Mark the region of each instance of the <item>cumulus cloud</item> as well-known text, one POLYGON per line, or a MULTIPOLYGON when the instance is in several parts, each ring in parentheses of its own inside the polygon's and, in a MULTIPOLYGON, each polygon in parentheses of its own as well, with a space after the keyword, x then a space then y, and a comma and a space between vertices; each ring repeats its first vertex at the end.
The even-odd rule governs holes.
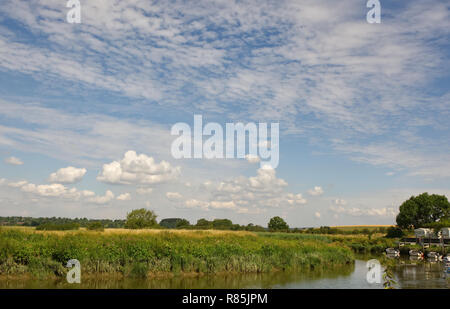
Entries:
POLYGON ((121 194, 116 198, 117 200, 126 201, 131 199, 131 197, 130 193, 125 193, 121 194))
POLYGON ((176 192, 167 192, 166 195, 166 197, 170 200, 174 201, 182 199, 182 195, 180 193, 176 192))
POLYGON ((204 210, 208 210, 209 204, 208 202, 202 201, 195 199, 190 199, 185 201, 185 208, 198 208, 204 210))
POLYGON ((75 183, 80 181, 86 173, 88 171, 84 168, 78 168, 70 166, 68 167, 59 169, 59 170, 49 176, 49 182, 56 183, 75 183))
POLYGON ((176 179, 180 174, 180 167, 172 167, 170 163, 163 161, 156 163, 154 159, 144 154, 137 155, 135 151, 127 151, 121 161, 114 161, 108 164, 104 164, 101 173, 97 176, 97 180, 108 183, 115 184, 155 184, 165 182, 176 179))
POLYGON ((26 181, 24 180, 16 182, 12 182, 8 183, 8 186, 18 188, 16 187, 21 187, 29 182, 26 181))
POLYGON ((7 158, 4 161, 9 164, 14 165, 22 165, 24 164, 23 161, 22 162, 19 158, 12 156, 7 158))
POLYGON ((247 154, 245 157, 246 160, 250 163, 258 163, 260 162, 260 158, 258 156, 247 154))
POLYGON ((95 195, 95 193, 88 190, 84 190, 80 191, 75 188, 69 188, 61 184, 37 185, 32 183, 28 183, 20 187, 23 192, 32 193, 44 197, 61 197, 76 200, 86 197, 91 197, 95 195))
POLYGON ((306 204, 307 202, 307 200, 303 198, 302 194, 294 194, 290 193, 288 194, 287 195, 287 200, 290 205, 301 204, 306 204))
POLYGON ((331 206, 330 209, 333 212, 337 214, 344 214, 356 217, 364 216, 387 217, 395 217, 396 215, 394 208, 385 207, 383 208, 359 208, 357 207, 345 208, 341 206, 331 206))
POLYGON ((308 193, 313 196, 319 196, 323 194, 324 193, 323 189, 319 186, 316 186, 312 189, 308 190, 308 193))
POLYGON ((151 194, 153 192, 153 188, 137 188, 136 191, 136 193, 140 195, 144 195, 151 194))
POLYGON ((344 200, 342 199, 337 198, 339 199, 336 199, 332 202, 336 205, 340 205, 344 206, 348 203, 344 200))
POLYGON ((257 170, 256 176, 246 177, 240 176, 219 182, 209 181, 204 182, 202 186, 202 193, 208 195, 208 198, 199 199, 198 197, 188 198, 184 204, 184 208, 197 208, 203 210, 230 210, 239 213, 255 214, 263 212, 266 208, 289 207, 296 205, 302 205, 307 202, 300 193, 296 194, 285 192, 285 187, 288 185, 286 181, 276 176, 276 170, 269 166, 264 165, 257 170))
POLYGON ((107 190, 103 196, 96 196, 88 199, 89 202, 97 204, 105 204, 109 202, 114 199, 114 193, 109 190, 107 190))
POLYGON ((43 184, 39 185, 28 182, 24 180, 23 181, 13 182, 9 182, 8 186, 19 189, 23 192, 37 196, 44 197, 57 198, 61 198, 73 200, 78 201, 80 200, 94 203, 103 204, 107 203, 114 198, 114 194, 108 190, 104 196, 97 196, 93 191, 87 190, 79 190, 76 188, 70 188, 62 184, 57 183, 49 184, 43 184))

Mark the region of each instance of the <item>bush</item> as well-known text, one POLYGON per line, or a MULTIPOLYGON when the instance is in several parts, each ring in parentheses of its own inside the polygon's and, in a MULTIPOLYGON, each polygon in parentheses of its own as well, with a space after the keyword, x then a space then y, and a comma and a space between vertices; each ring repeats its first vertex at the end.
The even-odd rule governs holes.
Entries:
POLYGON ((95 222, 92 222, 87 225, 87 229, 90 230, 100 231, 104 231, 104 227, 102 223, 98 221, 93 221, 95 222))
POLYGON ((132 229, 138 229, 149 228, 158 226, 157 222, 156 221, 156 215, 153 211, 149 210, 144 209, 146 208, 143 208, 135 210, 127 214, 127 219, 125 224, 125 228, 132 229))
POLYGON ((48 223, 43 223, 36 227, 36 230, 44 230, 48 231, 53 230, 78 230, 80 226, 79 225, 78 223, 66 223, 62 224, 48 223))
POLYGON ((404 236, 404 234, 401 228, 397 227, 389 227, 387 231, 386 238, 399 238, 404 236))
POLYGON ((287 231, 289 228, 288 224, 280 217, 278 216, 271 218, 268 224, 268 227, 270 231, 287 231))

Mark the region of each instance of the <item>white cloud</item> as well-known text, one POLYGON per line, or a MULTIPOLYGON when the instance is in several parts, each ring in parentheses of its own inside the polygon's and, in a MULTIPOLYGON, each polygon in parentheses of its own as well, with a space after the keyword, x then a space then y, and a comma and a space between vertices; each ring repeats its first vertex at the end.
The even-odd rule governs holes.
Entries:
POLYGON ((21 187, 29 182, 25 181, 24 179, 23 181, 13 182, 8 183, 8 186, 18 188, 16 187, 21 187))
POLYGON ((324 193, 323 189, 319 186, 316 186, 312 189, 308 190, 308 193, 313 196, 319 196, 323 194, 324 193))
POLYGON ((304 198, 303 198, 302 194, 294 194, 291 193, 287 194, 287 201, 290 205, 299 204, 306 204, 307 202, 308 201, 304 198))
POLYGON ((136 189, 136 193, 138 193, 140 195, 144 195, 151 194, 153 192, 153 188, 138 188, 136 189))
POLYGON ((258 163, 260 162, 260 158, 258 156, 247 154, 245 157, 246 160, 250 163, 258 163))
POLYGON ((174 201, 182 199, 182 195, 180 193, 176 192, 167 192, 166 195, 166 197, 170 200, 174 201))
POLYGON ((109 202, 114 199, 114 193, 109 190, 107 190, 104 196, 96 196, 89 199, 87 200, 90 202, 98 204, 105 204, 109 202))
POLYGON ((116 199, 119 200, 124 201, 131 200, 131 196, 130 193, 122 193, 124 194, 120 194, 119 197, 118 195, 116 199))
POLYGON ((336 205, 340 205, 344 206, 348 203, 344 200, 342 199, 337 198, 339 199, 336 199, 332 202, 336 205))
POLYGON ((386 207, 382 208, 359 208, 357 207, 345 208, 341 206, 331 206, 330 209, 333 212, 337 214, 344 214, 356 217, 364 216, 383 217, 395 217, 397 213, 396 212, 393 208, 386 207))
POLYGON ((288 184, 285 180, 281 179, 276 176, 276 170, 268 166, 264 166, 257 169, 257 175, 249 177, 238 176, 227 180, 217 182, 209 181, 204 182, 201 188, 200 195, 206 196, 201 199, 197 196, 189 197, 181 207, 190 208, 195 208, 203 210, 229 210, 243 214, 258 214, 264 212, 266 208, 289 207, 296 205, 302 205, 307 202, 300 193, 296 194, 289 193, 284 190, 288 184))
POLYGON ((22 165, 24 164, 23 161, 22 162, 19 158, 12 156, 7 158, 6 157, 5 162, 12 165, 22 165))
POLYGON ((137 155, 135 151, 127 151, 121 161, 114 161, 108 164, 104 164, 101 173, 97 176, 97 180, 108 183, 115 184, 155 184, 169 181, 178 178, 180 171, 180 167, 172 167, 167 161, 161 161, 160 163, 156 163, 154 159, 144 154, 137 155))
POLYGON ((209 204, 208 202, 201 201, 194 199, 190 199, 185 201, 185 208, 197 208, 205 210, 208 210, 209 204))
POLYGON ((49 176, 49 182, 56 183, 72 183, 79 182, 83 177, 86 173, 88 171, 84 168, 78 168, 70 166, 68 167, 59 169, 59 170, 49 176))

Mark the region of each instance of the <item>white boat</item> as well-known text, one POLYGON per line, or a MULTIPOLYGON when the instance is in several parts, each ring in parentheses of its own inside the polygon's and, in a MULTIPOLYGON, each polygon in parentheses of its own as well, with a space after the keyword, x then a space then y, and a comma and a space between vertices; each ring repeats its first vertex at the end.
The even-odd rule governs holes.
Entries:
POLYGON ((400 251, 397 249, 391 248, 387 248, 386 250, 386 254, 392 256, 396 256, 394 257, 400 256, 400 251))
POLYGON ((422 257, 424 256, 423 252, 422 252, 418 250, 410 250, 409 253, 410 256, 418 257, 422 257))
POLYGON ((442 260, 442 255, 436 252, 428 252, 427 256, 429 259, 442 260))

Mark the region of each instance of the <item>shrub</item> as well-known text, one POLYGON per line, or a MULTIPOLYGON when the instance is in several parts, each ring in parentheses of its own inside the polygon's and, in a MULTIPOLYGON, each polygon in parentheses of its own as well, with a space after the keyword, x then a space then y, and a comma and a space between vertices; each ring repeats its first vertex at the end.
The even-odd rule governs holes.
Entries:
POLYGON ((387 231, 386 238, 399 238, 404 236, 404 234, 401 228, 397 227, 389 227, 387 231))
POLYGON ((99 221, 93 221, 95 222, 91 222, 87 225, 87 229, 90 230, 100 231, 104 231, 104 227, 102 223, 99 221))
POLYGON ((44 230, 48 231, 53 230, 78 230, 80 226, 79 225, 78 223, 66 223, 62 224, 48 223, 43 223, 36 227, 36 230, 44 230))
POLYGON ((139 229, 155 227, 157 226, 156 217, 157 217, 155 213, 153 211, 145 209, 146 208, 140 208, 142 209, 137 209, 127 214, 127 219, 125 224, 125 228, 132 229, 139 229))

